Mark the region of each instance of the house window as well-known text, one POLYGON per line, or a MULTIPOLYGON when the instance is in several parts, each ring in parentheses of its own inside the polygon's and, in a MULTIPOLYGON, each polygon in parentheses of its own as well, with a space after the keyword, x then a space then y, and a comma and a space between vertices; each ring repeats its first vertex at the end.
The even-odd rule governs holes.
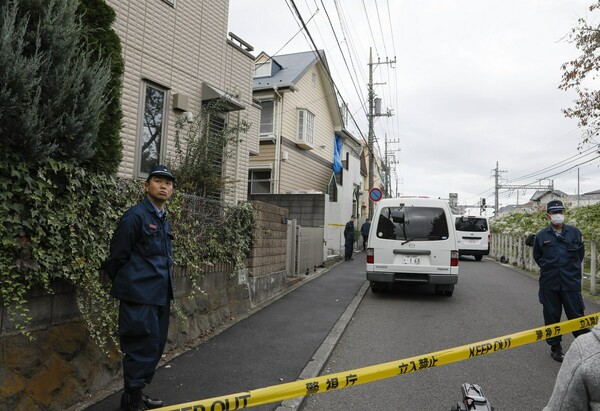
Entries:
POLYGON ((297 141, 305 144, 312 145, 313 143, 314 131, 315 115, 307 110, 303 109, 298 111, 298 120, 297 137, 297 141))
POLYGON ((336 181, 335 175, 332 175, 330 179, 328 184, 326 193, 329 195, 329 202, 337 202, 338 200, 338 189, 336 181))
POLYGON ((255 71, 254 76, 255 78, 262 77, 270 77, 271 75, 271 60, 270 59, 265 61, 255 63, 255 71))
POLYGON ((260 133, 261 135, 270 134, 274 134, 274 100, 264 101, 260 103, 261 107, 261 112, 260 133))
POLYGON ((248 180, 248 194, 267 194, 271 193, 271 170, 250 170, 248 180))
POLYGON ((166 99, 167 90, 163 88, 144 82, 142 95, 143 107, 143 114, 142 125, 140 135, 140 147, 138 175, 145 176, 152 166, 158 164, 161 160, 161 150, 163 143, 162 138, 164 130, 163 129, 165 115, 166 99))
MULTIPOLYGON (((207 152, 206 162, 206 166, 211 166, 214 171, 213 175, 222 177, 223 171, 224 158, 226 153, 226 142, 223 134, 227 125, 227 116, 225 112, 213 111, 207 115, 207 135, 210 140, 209 148, 207 152)), ((214 186, 206 186, 204 194, 206 197, 219 200, 221 196, 222 188, 218 183, 214 186)), ((206 103, 202 105, 204 110, 212 110, 209 107, 210 103, 206 103)))

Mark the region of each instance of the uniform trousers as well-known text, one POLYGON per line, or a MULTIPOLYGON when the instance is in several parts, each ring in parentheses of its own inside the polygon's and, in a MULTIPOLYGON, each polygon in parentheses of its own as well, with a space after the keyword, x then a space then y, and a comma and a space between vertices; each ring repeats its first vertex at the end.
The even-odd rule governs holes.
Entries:
POLYGON ((164 350, 167 339, 169 322, 170 300, 165 306, 141 304, 120 300, 119 325, 120 346, 124 356, 122 362, 124 377, 124 384, 126 389, 141 389, 152 381, 156 368, 164 350))
MULTIPOLYGON (((545 325, 548 325, 560 322, 563 307, 568 320, 583 316, 585 307, 581 293, 578 291, 556 291, 544 289, 540 289, 539 294, 539 300, 543 307, 543 313, 545 325)), ((562 336, 557 336, 546 339, 547 343, 552 346, 559 346, 562 340, 562 336)), ((574 331, 573 334, 575 337, 590 331, 586 329, 574 331)))

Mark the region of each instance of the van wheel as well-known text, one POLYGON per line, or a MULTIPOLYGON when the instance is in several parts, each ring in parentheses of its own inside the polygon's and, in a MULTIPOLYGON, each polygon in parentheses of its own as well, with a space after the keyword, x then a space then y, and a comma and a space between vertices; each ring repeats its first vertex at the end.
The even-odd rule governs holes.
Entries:
POLYGON ((474 256, 476 261, 481 261, 483 257, 483 255, 476 255, 474 256))
POLYGON ((444 292, 444 295, 447 297, 451 297, 453 294, 453 289, 449 290, 445 290, 444 292))
POLYGON ((379 293, 385 290, 385 286, 383 284, 375 282, 371 282, 370 286, 373 293, 379 293))

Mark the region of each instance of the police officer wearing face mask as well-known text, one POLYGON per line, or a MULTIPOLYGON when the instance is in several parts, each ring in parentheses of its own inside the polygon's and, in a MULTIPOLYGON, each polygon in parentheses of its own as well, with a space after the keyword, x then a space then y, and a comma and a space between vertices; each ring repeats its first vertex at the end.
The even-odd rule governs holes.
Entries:
MULTIPOLYGON (((542 305, 545 325, 553 324, 561 321, 561 316, 563 308, 568 319, 584 316, 584 304, 581 293, 581 284, 582 262, 584 255, 584 245, 581 232, 578 228, 564 223, 564 204, 558 200, 552 200, 547 205, 547 218, 551 224, 537 233, 533 247, 533 256, 540 269, 539 286, 539 300, 542 305)), ((562 362, 564 356, 561 344, 561 336, 546 339, 551 348, 551 357, 558 362, 562 362)), ((573 332, 575 337, 590 331, 586 329, 573 332)))

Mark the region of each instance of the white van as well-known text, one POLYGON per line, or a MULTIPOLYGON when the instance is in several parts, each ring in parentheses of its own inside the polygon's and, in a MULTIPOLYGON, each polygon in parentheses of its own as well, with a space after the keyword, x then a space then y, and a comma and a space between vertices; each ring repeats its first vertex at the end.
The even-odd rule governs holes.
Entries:
POLYGON ((436 294, 451 296, 458 279, 458 261, 459 257, 453 218, 448 204, 443 200, 424 197, 402 197, 391 199, 381 199, 374 212, 368 240, 366 274, 373 292, 378 292, 387 288, 390 283, 413 284, 434 284, 436 294))
POLYGON ((455 216, 455 227, 457 236, 457 240, 459 252, 459 256, 466 255, 474 256, 477 261, 481 261, 484 255, 489 255, 491 242, 491 234, 487 217, 467 216, 455 216))

